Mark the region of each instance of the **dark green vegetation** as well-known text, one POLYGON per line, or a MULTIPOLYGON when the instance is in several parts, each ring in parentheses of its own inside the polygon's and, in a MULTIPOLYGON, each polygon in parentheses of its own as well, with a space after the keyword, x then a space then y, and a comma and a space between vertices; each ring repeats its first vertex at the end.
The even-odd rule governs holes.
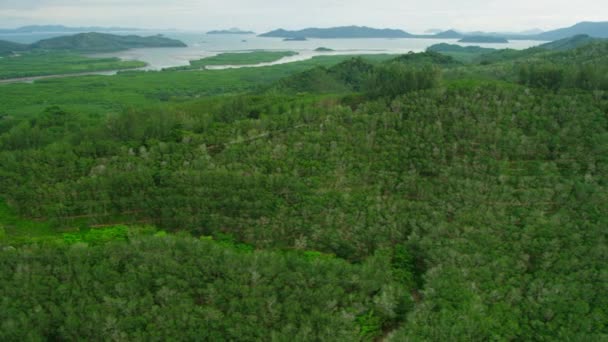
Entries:
POLYGON ((497 49, 489 48, 485 48, 477 46, 465 46, 443 43, 439 43, 427 48, 427 52, 434 52, 439 53, 450 56, 460 61, 467 62, 471 62, 481 55, 495 51, 497 49))
POLYGON ((489 36, 466 36, 459 40, 459 42, 464 43, 509 43, 509 41, 505 38, 501 37, 489 36))
POLYGON ((549 43, 544 44, 539 46, 539 48, 548 50, 561 51, 565 51, 574 49, 583 46, 588 45, 594 42, 599 42, 602 40, 597 38, 593 38, 588 35, 578 35, 571 37, 554 41, 549 43))
POLYGON ((361 265, 354 265, 323 253, 254 251, 248 246, 235 244, 228 239, 198 240, 194 238, 140 235, 133 236, 123 226, 105 230, 115 243, 103 243, 108 238, 102 235, 66 236, 65 242, 45 247, 33 246, 3 253, 0 262, 3 271, 0 280, 3 291, 0 337, 3 341, 28 339, 33 340, 53 338, 61 340, 79 339, 85 336, 93 340, 110 338, 129 340, 232 340, 249 341, 294 339, 298 341, 325 340, 354 341, 372 336, 376 325, 395 321, 412 304, 399 281, 403 276, 392 268, 393 253, 389 250, 380 251, 361 265))
POLYGON ((24 77, 78 73, 111 70, 116 70, 137 68, 146 66, 146 63, 137 61, 122 61, 117 58, 91 58, 71 53, 58 52, 54 53, 25 53, 19 56, 7 57, 0 59, 0 79, 22 78, 24 77))
POLYGON ((328 48, 324 47, 320 47, 315 49, 316 52, 332 52, 335 50, 328 48))
MULTIPOLYGON (((17 124, 19 119, 35 117, 46 110, 50 104, 59 106, 66 111, 77 113, 84 118, 92 117, 97 118, 111 114, 116 115, 132 108, 139 108, 143 110, 158 110, 170 105, 203 97, 234 94, 255 90, 264 87, 287 76, 319 66, 330 66, 352 58, 352 56, 321 56, 301 62, 284 64, 271 67, 252 68, 221 70, 205 72, 150 72, 130 71, 121 73, 116 76, 92 76, 71 78, 42 80, 32 84, 16 84, 0 86, 0 122, 0 126, 17 124)), ((365 55, 365 59, 371 61, 382 61, 395 57, 390 55, 365 55)))
POLYGON ((298 54, 297 52, 289 51, 249 51, 251 52, 233 53, 223 53, 216 56, 208 57, 198 60, 190 61, 190 65, 180 67, 168 68, 165 70, 199 70, 203 69, 207 66, 241 65, 251 65, 274 62, 286 57, 294 56, 298 54))
POLYGON ((486 64, 505 62, 510 64, 523 62, 523 60, 540 59, 547 57, 552 60, 558 60, 562 58, 570 58, 571 51, 583 46, 587 48, 580 50, 581 54, 586 54, 594 58, 600 58, 605 45, 606 40, 594 38, 584 35, 575 36, 543 44, 538 46, 523 50, 482 48, 477 46, 463 46, 442 43, 434 45, 426 50, 453 57, 459 61, 486 64), (555 53, 557 52, 563 52, 563 54, 555 53))
POLYGON ((116 58, 89 58, 80 54, 87 53, 118 51, 133 48, 156 47, 185 47, 186 45, 179 41, 160 36, 142 37, 132 35, 128 36, 123 36, 100 33, 83 33, 70 36, 65 36, 43 40, 30 45, 19 44, 6 41, 0 41, 0 79, 19 78, 37 76, 73 74, 101 71, 141 68, 147 64, 137 61, 122 61, 116 58))
POLYGON ((155 36, 143 37, 132 35, 125 36, 91 32, 93 33, 85 33, 42 40, 31 45, 29 49, 56 50, 64 50, 90 53, 93 52, 108 52, 124 50, 134 48, 178 47, 187 47, 183 42, 158 35, 155 36))
POLYGON ((265 68, 193 72, 129 72, 113 77, 88 77, 0 87, 0 189, 6 205, 0 206, 0 283, 6 294, 0 302, 1 340, 79 339, 160 340, 304 340, 372 341, 385 338, 396 341, 540 340, 599 341, 608 338, 607 218, 608 206, 608 42, 594 42, 565 52, 535 48, 514 53, 505 49, 489 53, 495 58, 466 63, 433 51, 399 56, 329 57, 265 68))
POLYGON ((0 40, 0 57, 12 55, 19 52, 24 51, 28 49, 28 46, 26 45, 13 42, 0 40))

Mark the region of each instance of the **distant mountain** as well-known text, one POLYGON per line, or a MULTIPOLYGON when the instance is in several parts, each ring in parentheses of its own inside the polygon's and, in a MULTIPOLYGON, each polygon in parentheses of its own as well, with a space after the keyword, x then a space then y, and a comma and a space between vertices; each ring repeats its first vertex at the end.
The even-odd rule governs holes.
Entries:
POLYGON ((440 32, 432 36, 434 37, 432 38, 454 39, 459 39, 464 37, 464 35, 454 30, 447 30, 449 31, 440 32))
POLYGON ((15 52, 23 51, 28 49, 28 46, 26 45, 12 42, 0 40, 0 56, 4 56, 9 55, 15 52))
POLYGON ((138 31, 138 29, 131 28, 111 27, 68 27, 61 25, 33 25, 12 29, 0 29, 0 33, 30 33, 67 32, 91 32, 95 31, 99 32, 128 31, 138 31))
POLYGON ((509 43, 509 42, 506 38, 493 36, 466 36, 460 40, 459 41, 459 42, 464 43, 509 43))
POLYGON ((213 35, 216 34, 227 34, 242 35, 246 35, 255 34, 255 32, 251 31, 244 31, 237 28, 230 28, 232 29, 224 30, 215 30, 207 32, 207 34, 213 35))
POLYGON ((401 30, 393 29, 377 29, 368 27, 352 26, 345 27, 323 28, 311 28, 295 31, 291 31, 280 29, 265 33, 260 35, 260 37, 294 38, 300 37, 309 38, 410 38, 415 36, 413 35, 401 30))
POLYGON ((559 29, 551 31, 545 32, 536 36, 537 39, 551 41, 563 39, 571 37, 577 35, 585 34, 591 37, 600 38, 608 38, 608 22, 582 22, 573 26, 566 28, 559 29))
POLYGON ((577 35, 575 36, 555 41, 538 46, 537 48, 548 50, 561 51, 565 51, 575 49, 582 46, 590 44, 595 42, 604 40, 605 39, 591 37, 588 35, 577 35))

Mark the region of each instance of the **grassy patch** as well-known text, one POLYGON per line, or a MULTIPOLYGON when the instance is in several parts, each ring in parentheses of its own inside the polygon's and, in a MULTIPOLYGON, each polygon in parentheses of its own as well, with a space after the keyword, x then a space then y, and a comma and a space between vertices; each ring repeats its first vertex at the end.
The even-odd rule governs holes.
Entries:
POLYGON ((0 59, 0 79, 5 79, 53 75, 58 75, 79 73, 100 71, 119 70, 136 68, 145 66, 145 62, 135 61, 122 61, 117 58, 91 58, 71 53, 26 53, 22 55, 11 57, 7 57, 0 59))

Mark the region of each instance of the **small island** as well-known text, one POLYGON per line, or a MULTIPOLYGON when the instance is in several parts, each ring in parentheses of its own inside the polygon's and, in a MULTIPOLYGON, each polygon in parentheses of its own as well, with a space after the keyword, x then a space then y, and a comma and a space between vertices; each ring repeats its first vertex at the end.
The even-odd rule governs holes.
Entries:
POLYGON ((254 51, 222 53, 215 56, 207 57, 197 60, 189 61, 190 65, 162 69, 165 71, 175 71, 198 70, 203 70, 208 67, 219 66, 233 66, 254 65, 264 63, 270 63, 275 62, 287 57, 298 55, 298 53, 293 51, 274 51, 254 50, 254 51))
POLYGON ((318 52, 331 52, 335 51, 335 50, 328 48, 324 47, 320 47, 316 49, 313 51, 318 52))
POLYGON ((505 38, 503 37, 490 36, 466 36, 458 41, 458 42, 463 43, 496 43, 505 44, 510 42, 505 38))
POLYGON ((307 41, 307 38, 305 37, 290 37, 283 39, 283 41, 307 41))
POLYGON ((213 30, 206 33, 209 35, 252 35, 256 33, 252 31, 245 31, 238 28, 229 28, 231 29, 223 30, 213 30))

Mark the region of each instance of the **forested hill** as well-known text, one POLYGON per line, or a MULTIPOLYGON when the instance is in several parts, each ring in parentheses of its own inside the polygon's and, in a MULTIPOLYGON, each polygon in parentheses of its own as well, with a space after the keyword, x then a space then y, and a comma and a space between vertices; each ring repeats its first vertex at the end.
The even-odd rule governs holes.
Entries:
POLYGON ((125 36, 91 32, 93 33, 84 33, 68 36, 59 37, 42 40, 29 46, 32 49, 57 50, 66 50, 88 52, 95 52, 116 51, 134 48, 171 47, 186 47, 186 44, 178 40, 167 38, 159 35, 144 37, 133 35, 125 36))
POLYGON ((603 39, 590 37, 590 35, 582 34, 571 37, 558 40, 538 46, 538 48, 548 50, 560 51, 564 51, 573 49, 577 48, 596 42, 601 42, 603 39))
POLYGON ((17 52, 26 50, 28 49, 28 45, 21 44, 13 42, 0 40, 0 56, 8 55, 14 53, 12 52, 17 52))
POLYGON ((346 27, 322 28, 309 28, 295 31, 291 31, 280 29, 262 34, 259 36, 264 37, 293 38, 366 38, 406 38, 414 36, 402 30, 392 29, 377 29, 368 27, 352 26, 348 26, 346 27))

